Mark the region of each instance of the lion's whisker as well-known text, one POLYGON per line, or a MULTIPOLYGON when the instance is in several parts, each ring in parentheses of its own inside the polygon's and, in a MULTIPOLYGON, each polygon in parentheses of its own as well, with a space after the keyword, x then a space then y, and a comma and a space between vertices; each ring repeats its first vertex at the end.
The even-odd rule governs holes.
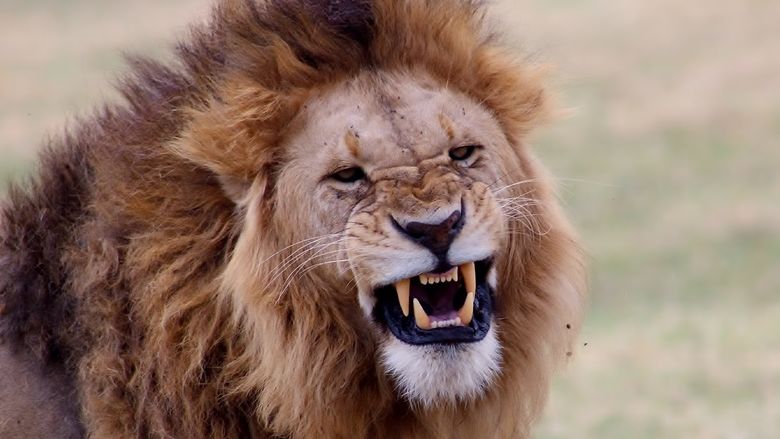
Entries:
MULTIPOLYGON (((331 235, 329 236, 324 236, 319 239, 314 240, 296 249, 289 255, 283 258, 265 277, 270 277, 277 271, 287 266, 288 264, 293 262, 307 253, 313 251, 315 251, 323 246, 330 245, 330 242, 324 241, 327 239, 338 235, 331 235)), ((261 263, 255 266, 254 270, 259 271, 260 267, 272 261, 274 257, 280 255, 285 250, 275 252, 275 254, 268 257, 261 263)), ((291 245, 286 248, 289 249, 291 245)))
POLYGON ((287 246, 279 250, 262 261, 258 264, 264 264, 274 257, 287 250, 295 246, 305 243, 308 245, 312 243, 311 241, 318 242, 330 237, 340 236, 344 231, 336 233, 322 235, 301 240, 287 246))
MULTIPOLYGON (((306 267, 306 265, 312 258, 298 266, 289 276, 283 287, 280 290, 277 301, 282 298, 293 280, 303 276, 314 269, 318 267, 330 264, 345 262, 350 262, 355 256, 354 254, 347 258, 331 260, 322 262, 306 267)), ((329 254, 336 254, 344 251, 340 249, 317 256, 319 257, 323 257, 329 254)))
MULTIPOLYGON (((538 182, 541 180, 537 179, 528 179, 520 181, 509 184, 497 189, 493 189, 493 194, 497 194, 507 189, 520 185, 534 182, 538 182)), ((530 190, 533 191, 534 189, 530 190)))
MULTIPOLYGON (((303 268, 310 262, 315 259, 320 257, 324 257, 329 255, 341 253, 346 251, 346 249, 341 248, 334 250, 323 252, 328 246, 322 246, 320 250, 315 253, 311 255, 305 260, 297 264, 297 265, 294 269, 290 271, 288 278, 295 277, 299 271, 303 268)), ((279 277, 283 275, 285 269, 281 269, 269 282, 270 283, 275 282, 279 277)), ((345 238, 331 244, 329 245, 337 244, 343 242, 347 238, 345 238)), ((360 251, 356 253, 353 249, 353 255, 360 255, 360 251)), ((284 268, 289 268, 289 264, 284 268)))
POLYGON ((302 258, 307 257, 307 253, 309 258, 304 263, 313 258, 315 258, 319 255, 326 249, 334 245, 340 244, 346 240, 345 236, 334 241, 326 243, 319 244, 302 251, 296 252, 284 259, 282 263, 269 273, 268 278, 268 283, 273 283, 277 278, 280 275, 286 270, 302 258))

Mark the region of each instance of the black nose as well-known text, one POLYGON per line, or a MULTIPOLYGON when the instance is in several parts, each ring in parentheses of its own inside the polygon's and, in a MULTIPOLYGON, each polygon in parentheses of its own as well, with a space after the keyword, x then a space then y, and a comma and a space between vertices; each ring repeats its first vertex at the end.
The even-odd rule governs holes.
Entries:
POLYGON ((464 223, 464 216, 461 209, 453 212, 447 219, 438 224, 430 224, 418 222, 411 222, 403 226, 392 220, 398 229, 411 240, 429 249, 442 261, 446 259, 447 252, 451 244, 462 228, 464 223))

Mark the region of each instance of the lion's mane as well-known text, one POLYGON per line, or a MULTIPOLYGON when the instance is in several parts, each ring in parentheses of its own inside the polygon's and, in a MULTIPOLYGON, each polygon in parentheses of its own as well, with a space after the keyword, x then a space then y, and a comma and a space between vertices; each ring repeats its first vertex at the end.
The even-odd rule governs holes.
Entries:
MULTIPOLYGON (((44 149, 36 178, 24 188, 12 188, 3 206, 0 227, 0 327, 4 342, 34 351, 43 362, 61 365, 76 384, 84 426, 95 438, 156 437, 388 437, 411 434, 446 437, 523 436, 544 403, 551 366, 565 354, 577 326, 578 301, 564 301, 559 291, 581 291, 581 270, 572 236, 556 209, 544 175, 529 154, 520 154, 524 173, 547 207, 536 212, 542 233, 528 242, 514 235, 499 270, 501 340, 504 353, 502 375, 484 398, 461 406, 422 410, 400 400, 374 357, 375 347, 354 317, 337 304, 323 306, 317 294, 294 294, 285 299, 258 303, 252 311, 238 306, 225 290, 227 265, 253 266, 252 251, 236 251, 246 215, 266 215, 275 205, 273 188, 285 127, 311 93, 366 69, 423 71, 482 103, 493 112, 513 145, 522 145, 524 136, 545 116, 547 98, 536 69, 514 60, 486 29, 479 2, 454 0, 298 1, 269 0, 260 2, 224 0, 215 8, 209 24, 193 28, 185 42, 176 46, 177 62, 167 65, 141 58, 131 59, 133 73, 119 87, 127 103, 105 107, 44 149), (237 198, 262 186, 264 205, 247 208, 237 198), (267 320, 261 331, 246 321, 248 311, 267 320)), ((310 292, 314 286, 299 284, 295 291, 310 292)))

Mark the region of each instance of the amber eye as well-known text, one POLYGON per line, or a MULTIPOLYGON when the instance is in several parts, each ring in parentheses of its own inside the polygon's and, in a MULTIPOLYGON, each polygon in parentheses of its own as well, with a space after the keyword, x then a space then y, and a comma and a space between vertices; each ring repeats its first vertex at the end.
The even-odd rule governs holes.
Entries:
POLYGON ((334 173, 329 177, 335 180, 344 183, 353 183, 361 180, 365 178, 365 173, 361 168, 357 167, 353 167, 351 168, 347 168, 334 173))
POLYGON ((463 146, 451 149, 449 153, 450 158, 456 161, 463 161, 469 159, 473 155, 477 148, 477 145, 466 145, 468 146, 463 146))

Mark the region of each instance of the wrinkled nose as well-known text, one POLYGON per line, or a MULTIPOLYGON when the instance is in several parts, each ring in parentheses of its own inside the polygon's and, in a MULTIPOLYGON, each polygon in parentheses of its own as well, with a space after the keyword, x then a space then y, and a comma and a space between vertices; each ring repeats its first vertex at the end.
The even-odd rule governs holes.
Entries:
POLYGON ((443 262, 446 260, 446 255, 452 242, 463 227, 464 221, 464 217, 462 209, 453 212, 443 221, 436 224, 432 224, 420 222, 409 222, 402 226, 393 219, 394 224, 407 238, 427 248, 443 262))

